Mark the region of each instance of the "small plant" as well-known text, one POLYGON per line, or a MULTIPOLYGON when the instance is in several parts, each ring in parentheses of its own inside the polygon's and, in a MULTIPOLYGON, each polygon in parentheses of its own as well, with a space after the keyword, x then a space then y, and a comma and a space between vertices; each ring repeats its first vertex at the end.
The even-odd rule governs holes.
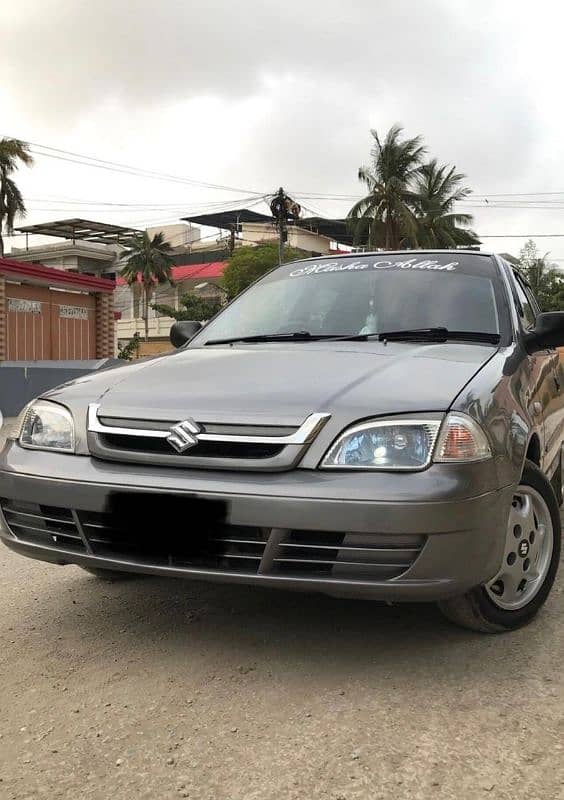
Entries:
POLYGON ((138 332, 135 332, 132 338, 125 344, 118 347, 118 358, 125 360, 130 361, 138 357, 140 344, 140 336, 138 332))

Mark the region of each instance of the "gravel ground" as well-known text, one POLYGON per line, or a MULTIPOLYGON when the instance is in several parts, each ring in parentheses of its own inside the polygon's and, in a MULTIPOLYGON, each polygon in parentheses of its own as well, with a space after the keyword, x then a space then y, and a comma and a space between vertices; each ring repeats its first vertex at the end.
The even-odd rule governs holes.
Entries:
POLYGON ((391 606, 248 588, 143 578, 107 585, 75 567, 56 567, 19 557, 2 547, 0 556, 0 798, 150 798, 156 800, 182 797, 229 800, 443 798, 564 799, 564 570, 545 612, 526 630, 502 636, 483 636, 452 627, 430 606, 391 606))

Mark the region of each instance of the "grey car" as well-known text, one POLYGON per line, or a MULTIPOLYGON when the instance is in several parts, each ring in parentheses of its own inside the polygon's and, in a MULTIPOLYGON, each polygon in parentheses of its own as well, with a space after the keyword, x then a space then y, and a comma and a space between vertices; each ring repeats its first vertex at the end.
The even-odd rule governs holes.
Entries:
POLYGON ((15 552, 57 564, 76 564, 102 577, 140 573, 239 583, 389 601, 435 601, 451 620, 479 631, 498 632, 517 628, 532 620, 553 587, 560 556, 564 404, 561 389, 564 377, 555 346, 564 345, 564 313, 541 313, 528 285, 505 259, 478 251, 442 251, 347 254, 285 264, 264 276, 204 326, 186 321, 172 327, 173 352, 76 380, 48 392, 27 406, 0 456, 0 537, 15 552))

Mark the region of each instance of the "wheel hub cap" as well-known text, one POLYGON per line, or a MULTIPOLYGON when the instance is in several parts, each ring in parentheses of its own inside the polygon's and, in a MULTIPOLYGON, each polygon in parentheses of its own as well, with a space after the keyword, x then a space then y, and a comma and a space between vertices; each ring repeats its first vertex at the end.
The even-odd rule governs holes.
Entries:
POLYGON ((520 485, 514 495, 509 515, 502 567, 495 578, 485 586, 490 599, 499 607, 508 610, 518 610, 530 602, 542 586, 550 565, 553 546, 553 529, 549 509, 542 496, 530 486, 520 485))

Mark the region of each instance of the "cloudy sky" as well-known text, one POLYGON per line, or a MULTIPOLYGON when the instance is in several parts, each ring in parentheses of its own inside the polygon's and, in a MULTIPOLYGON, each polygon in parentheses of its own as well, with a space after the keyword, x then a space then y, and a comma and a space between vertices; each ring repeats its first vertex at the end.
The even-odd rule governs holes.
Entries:
MULTIPOLYGON (((448 0, 285 0, 284 4, 270 0, 206 0, 200 3, 174 0, 19 0, 2 6, 2 46, 0 50, 0 134, 18 137, 40 145, 176 176, 177 180, 158 179, 92 167, 40 154, 32 171, 23 169, 18 178, 27 200, 29 223, 74 216, 137 226, 169 220, 223 203, 240 204, 245 198, 284 186, 316 213, 345 215, 351 201, 329 199, 336 194, 358 194, 357 168, 368 160, 371 126, 383 132, 397 120, 410 135, 423 134, 431 154, 464 170, 476 196, 466 209, 474 214, 479 235, 563 234, 562 238, 536 238, 539 249, 564 263, 564 138, 562 134, 562 7, 556 0, 448 0), (203 187, 184 178, 244 190, 240 193, 203 187)), ((484 247, 518 254, 524 238, 483 238, 484 247)))

